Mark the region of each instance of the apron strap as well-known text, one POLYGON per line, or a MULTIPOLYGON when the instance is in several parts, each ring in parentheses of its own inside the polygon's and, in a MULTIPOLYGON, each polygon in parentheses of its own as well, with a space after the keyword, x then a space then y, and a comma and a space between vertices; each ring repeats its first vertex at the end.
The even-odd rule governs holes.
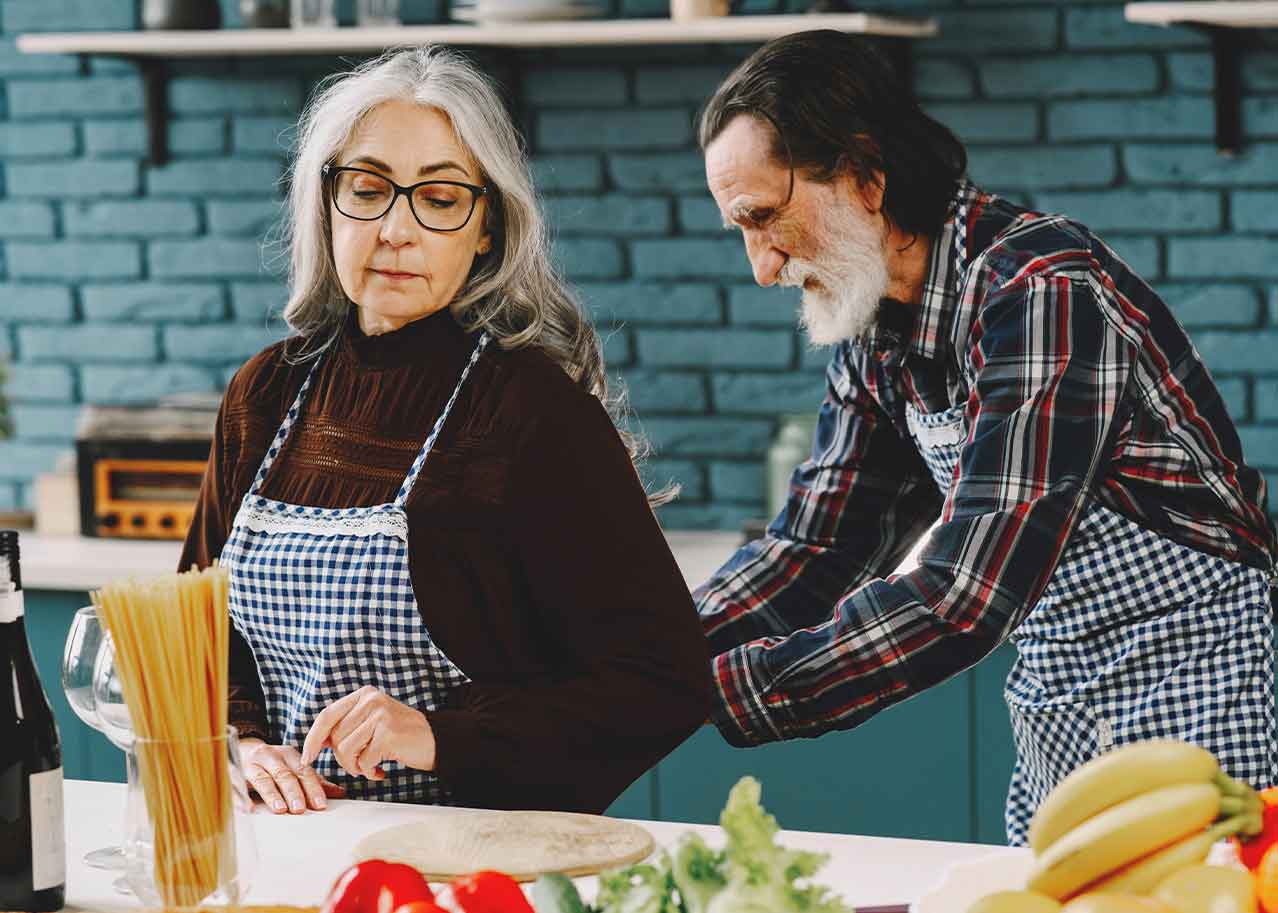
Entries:
POLYGON ((268 472, 283 446, 297 420, 303 403, 321 362, 325 359, 321 353, 315 360, 307 376, 287 414, 265 454, 256 476, 245 497, 256 496, 268 472))
POLYGON ((424 443, 401 486, 393 504, 401 508, 405 505, 426 460, 472 368, 479 359, 490 339, 487 333, 483 333, 477 343, 467 363, 464 368, 450 397, 436 421, 429 436, 424 443))

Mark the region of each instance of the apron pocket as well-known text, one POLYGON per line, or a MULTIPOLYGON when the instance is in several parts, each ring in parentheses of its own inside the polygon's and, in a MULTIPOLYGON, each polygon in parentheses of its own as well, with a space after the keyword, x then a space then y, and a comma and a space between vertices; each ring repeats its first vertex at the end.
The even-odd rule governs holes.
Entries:
POLYGON ((1090 706, 1081 702, 1051 701, 1039 704, 1027 704, 1010 697, 1007 701, 1017 756, 1014 788, 1021 791, 1023 805, 1032 811, 1057 784, 1074 769, 1111 747, 1113 743, 1113 730, 1107 721, 1101 720, 1090 706))

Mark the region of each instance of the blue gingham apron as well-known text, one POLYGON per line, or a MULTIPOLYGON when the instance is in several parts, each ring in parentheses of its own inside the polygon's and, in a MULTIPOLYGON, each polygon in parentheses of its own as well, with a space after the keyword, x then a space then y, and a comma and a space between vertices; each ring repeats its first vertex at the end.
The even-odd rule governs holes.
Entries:
MULTIPOLYGON (((1025 845, 1030 817, 1049 791, 1075 767, 1115 746, 1156 737, 1180 738, 1211 750, 1228 773, 1259 788, 1278 782, 1278 742, 1275 737, 1273 624, 1267 572, 1194 550, 1144 528, 1093 500, 1087 507, 1040 599, 1009 637, 1019 652, 1004 689, 1017 754, 1004 813, 1008 843, 1025 845)), ((942 495, 949 493, 968 432, 965 403, 938 413, 923 413, 907 402, 906 425, 942 495)))
MULTIPOLYGON (((433 642, 417 608, 407 555, 408 523, 404 505, 469 373, 490 339, 480 337, 453 391, 392 502, 368 507, 329 509, 288 504, 257 494, 296 422, 320 362, 312 368, 265 455, 253 483, 242 501, 219 561, 230 570, 229 608, 233 623, 253 650, 265 696, 267 715, 273 741, 300 749, 317 714, 332 702, 365 685, 374 685, 394 699, 425 712, 438 708, 451 690, 469 679, 433 642)), ((387 778, 378 782, 348 775, 338 766, 330 748, 323 750, 314 765, 322 775, 346 788, 348 797, 418 803, 449 804, 449 792, 436 776, 389 761, 382 765, 387 778)))

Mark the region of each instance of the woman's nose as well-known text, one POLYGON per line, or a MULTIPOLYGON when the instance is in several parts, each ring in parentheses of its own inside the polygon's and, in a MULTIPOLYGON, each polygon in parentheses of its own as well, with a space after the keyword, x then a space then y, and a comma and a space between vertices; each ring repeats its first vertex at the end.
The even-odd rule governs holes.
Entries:
POLYGON ((390 209, 382 218, 379 234, 381 240, 393 246, 401 246, 411 240, 417 230, 417 224, 407 196, 401 196, 395 200, 390 209))

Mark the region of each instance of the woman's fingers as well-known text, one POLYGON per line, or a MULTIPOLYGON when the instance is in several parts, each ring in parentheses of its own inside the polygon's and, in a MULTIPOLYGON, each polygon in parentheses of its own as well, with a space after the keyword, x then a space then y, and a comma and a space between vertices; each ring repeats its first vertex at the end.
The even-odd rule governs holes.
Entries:
POLYGON ((273 776, 263 767, 259 764, 255 764, 249 769, 248 780, 265 804, 276 813, 283 813, 287 811, 287 804, 277 787, 273 776))
POLYGON ((355 758, 355 762, 362 775, 371 780, 381 780, 385 778, 385 773, 379 766, 386 756, 381 744, 385 736, 384 727, 380 728, 375 724, 366 743, 355 758))
POLYGON ((376 691, 370 686, 365 686, 348 694, 329 705, 318 714, 307 735, 302 749, 302 759, 305 764, 311 764, 326 745, 331 743, 330 735, 333 729, 359 701, 369 691, 376 691))
POLYGON ((359 756, 371 740, 377 723, 374 718, 370 717, 365 720, 340 741, 332 745, 335 758, 345 771, 356 776, 369 776, 359 766, 359 756))
POLYGON ((320 810, 327 808, 327 799, 324 787, 318 774, 313 768, 303 765, 298 770, 298 776, 306 799, 306 803, 311 809, 320 810))
POLYGON ((328 798, 344 798, 346 794, 346 788, 331 781, 317 773, 316 775, 319 779, 324 792, 328 798))

